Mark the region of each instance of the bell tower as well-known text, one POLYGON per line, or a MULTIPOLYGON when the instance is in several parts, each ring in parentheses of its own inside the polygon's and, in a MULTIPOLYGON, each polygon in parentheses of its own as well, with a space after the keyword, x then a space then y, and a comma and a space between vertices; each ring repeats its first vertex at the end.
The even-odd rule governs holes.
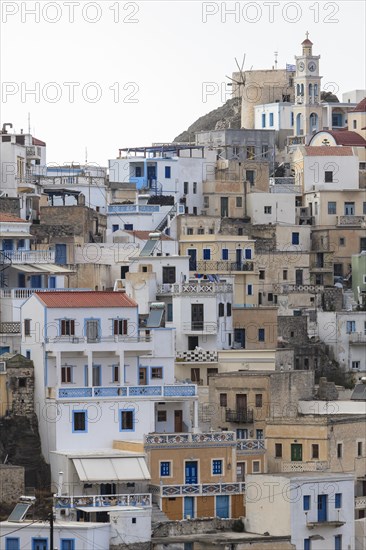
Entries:
POLYGON ((322 129, 322 110, 320 94, 321 75, 319 77, 319 62, 320 56, 314 56, 312 50, 313 44, 309 38, 309 34, 307 31, 305 40, 302 43, 302 56, 295 56, 296 62, 296 73, 294 78, 295 94, 295 102, 293 110, 294 116, 294 136, 304 136, 304 144, 308 143, 308 139, 313 133, 322 129))

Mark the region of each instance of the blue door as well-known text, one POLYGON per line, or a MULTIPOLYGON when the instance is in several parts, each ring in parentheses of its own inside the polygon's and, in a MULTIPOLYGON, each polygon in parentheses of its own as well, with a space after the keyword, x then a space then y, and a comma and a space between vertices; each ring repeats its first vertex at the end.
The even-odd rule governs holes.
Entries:
POLYGON ((222 518, 224 519, 229 518, 229 496, 227 495, 218 495, 220 496, 216 496, 216 517, 222 518))
POLYGON ((318 522, 326 522, 327 520, 327 513, 328 495, 318 495, 318 522))
POLYGON ((184 519, 187 519, 194 518, 194 497, 184 497, 184 519))
POLYGON ((5 550, 20 550, 20 539, 18 538, 8 538, 8 536, 5 540, 5 550))
POLYGON ((198 482, 198 466, 197 461, 189 461, 185 463, 185 483, 188 484, 197 484, 198 482))
POLYGON ((66 244, 56 244, 55 249, 55 263, 65 265, 67 262, 67 251, 66 244))
POLYGON ((197 267, 197 250, 195 249, 188 249, 187 252, 190 258, 189 261, 189 270, 192 271, 196 271, 197 267))
POLYGON ((12 251, 14 247, 13 240, 11 239, 4 239, 3 242, 3 251, 12 251))
POLYGON ((31 278, 31 288, 38 288, 38 289, 42 288, 42 276, 40 275, 32 275, 31 278))
POLYGON ((40 538, 33 538, 32 541, 32 550, 47 550, 48 548, 48 539, 40 538))
POLYGON ((237 264, 236 268, 240 270, 241 262, 242 264, 242 249, 238 248, 236 250, 236 264, 237 264))
POLYGON ((26 284, 25 283, 25 274, 23 273, 19 273, 18 276, 18 287, 21 288, 25 288, 26 284))
POLYGON ((48 288, 56 288, 56 277, 53 275, 52 274, 50 278, 49 276, 48 283, 48 288))
POLYGON ((147 169, 147 175, 149 186, 151 186, 152 180, 156 180, 156 166, 148 166, 147 169))
POLYGON ((233 346, 236 348, 241 348, 245 349, 246 342, 245 341, 245 329, 237 328, 238 329, 234 329, 234 343, 237 344, 233 346))

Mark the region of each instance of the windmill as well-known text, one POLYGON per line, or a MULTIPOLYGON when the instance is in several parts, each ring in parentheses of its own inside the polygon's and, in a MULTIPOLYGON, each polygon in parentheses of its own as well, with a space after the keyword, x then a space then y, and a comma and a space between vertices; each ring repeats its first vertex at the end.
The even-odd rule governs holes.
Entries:
POLYGON ((245 89, 246 81, 246 77, 244 72, 243 71, 245 63, 246 54, 244 52, 244 54, 241 66, 240 66, 238 61, 236 57, 234 58, 237 66, 239 70, 239 80, 234 79, 226 75, 226 79, 227 78, 233 82, 228 84, 230 86, 234 85, 232 83, 236 84, 238 88, 238 95, 239 99, 241 96, 240 92, 240 88, 242 85, 245 89))

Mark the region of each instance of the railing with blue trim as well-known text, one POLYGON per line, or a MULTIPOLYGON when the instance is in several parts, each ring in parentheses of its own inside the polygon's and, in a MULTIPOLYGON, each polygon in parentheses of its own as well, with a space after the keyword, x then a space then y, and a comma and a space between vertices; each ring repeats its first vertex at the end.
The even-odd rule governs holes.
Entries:
POLYGON ((81 507, 97 507, 120 506, 134 506, 151 507, 151 494, 145 493, 147 494, 127 494, 105 495, 102 496, 98 495, 87 496, 89 495, 77 496, 54 496, 55 509, 66 509, 81 507))
POLYGON ((151 491, 155 494, 157 494, 163 497, 170 497, 190 495, 218 495, 243 494, 245 491, 245 483, 241 482, 218 483, 198 484, 170 485, 151 486, 151 491))
POLYGON ((142 386, 118 386, 102 387, 98 386, 77 388, 65 387, 58 389, 58 399, 75 398, 106 397, 152 397, 156 396, 173 397, 192 397, 197 395, 197 387, 193 384, 185 384, 183 385, 166 385, 162 386, 158 385, 142 386))

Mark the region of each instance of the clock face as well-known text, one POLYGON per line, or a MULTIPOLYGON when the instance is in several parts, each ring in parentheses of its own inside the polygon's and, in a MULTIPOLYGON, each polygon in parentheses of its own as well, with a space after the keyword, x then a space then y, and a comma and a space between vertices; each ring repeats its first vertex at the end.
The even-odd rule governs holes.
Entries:
POLYGON ((304 71, 305 67, 305 66, 304 62, 301 61, 300 63, 299 61, 298 68, 300 72, 304 71))
POLYGON ((309 62, 308 67, 309 71, 314 72, 316 69, 316 64, 313 62, 309 62))

